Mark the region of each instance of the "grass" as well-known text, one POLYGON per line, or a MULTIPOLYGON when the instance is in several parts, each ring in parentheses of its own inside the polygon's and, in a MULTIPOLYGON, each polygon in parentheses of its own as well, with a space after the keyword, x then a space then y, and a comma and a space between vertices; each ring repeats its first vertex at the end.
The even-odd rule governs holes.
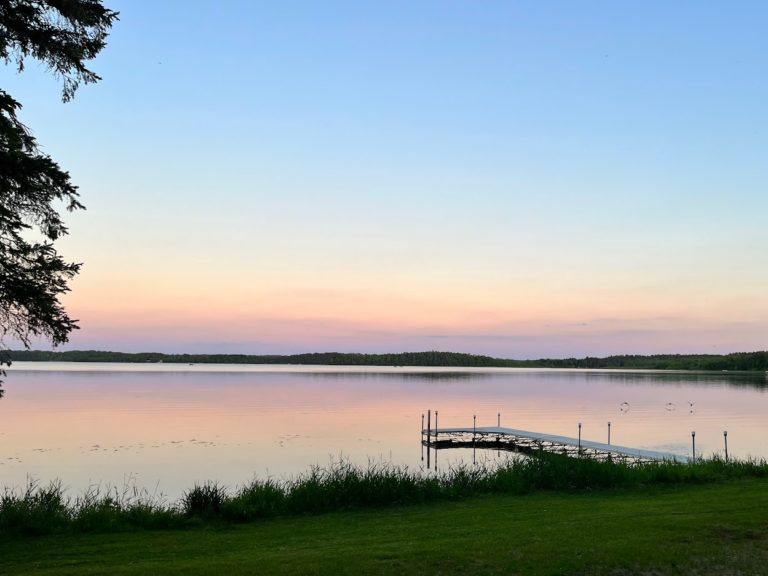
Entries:
POLYGON ((32 538, 16 535, 0 539, 0 573, 8 576, 21 574, 58 575, 228 574, 423 574, 630 575, 767 574, 768 567, 768 478, 745 478, 706 484, 671 484, 598 491, 535 492, 524 495, 488 495, 447 502, 342 511, 316 515, 279 517, 246 524, 209 524, 187 530, 144 530, 118 533, 64 534, 32 538))
POLYGON ((93 488, 77 498, 68 497, 58 481, 43 487, 33 483, 20 491, 6 490, 0 499, 0 535, 38 536, 52 534, 182 528, 251 522, 281 516, 304 515, 351 509, 360 509, 461 500, 473 496, 494 494, 521 495, 543 490, 576 491, 700 484, 747 478, 768 478, 768 464, 763 461, 739 461, 727 463, 717 457, 692 464, 660 463, 633 466, 615 462, 601 462, 546 453, 536 458, 514 459, 498 467, 466 465, 457 466, 439 474, 429 474, 394 465, 373 463, 363 468, 343 460, 324 467, 313 467, 306 473, 281 481, 273 479, 255 480, 234 490, 215 482, 192 486, 177 503, 168 503, 134 490, 103 490, 93 488))

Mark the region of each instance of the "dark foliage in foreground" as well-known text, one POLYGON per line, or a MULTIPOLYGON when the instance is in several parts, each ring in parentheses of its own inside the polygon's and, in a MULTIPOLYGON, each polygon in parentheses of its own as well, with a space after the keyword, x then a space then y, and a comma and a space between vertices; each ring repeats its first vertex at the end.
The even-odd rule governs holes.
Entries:
POLYGON ((233 491, 213 482, 193 486, 177 503, 169 504, 159 498, 131 489, 121 491, 93 489, 74 499, 67 496, 59 482, 43 487, 32 483, 23 491, 6 490, 0 501, 0 534, 37 535, 70 532, 98 532, 148 528, 182 528, 202 524, 241 523, 277 516, 311 514, 354 508, 366 508, 454 500, 485 494, 524 494, 539 490, 576 491, 703 483, 751 477, 768 477, 768 462, 752 460, 727 463, 717 457, 692 464, 660 463, 637 465, 569 458, 560 455, 544 454, 537 458, 512 459, 498 467, 459 465, 438 474, 427 473, 389 464, 371 464, 365 469, 341 460, 325 467, 312 467, 307 473, 285 480, 255 480, 233 491))
POLYGON ((334 352, 287 355, 203 354, 126 353, 103 351, 67 351, 63 352, 18 350, 10 353, 10 360, 28 361, 116 362, 143 363, 161 362, 168 363, 264 364, 375 366, 477 367, 612 369, 700 370, 707 371, 768 371, 768 351, 742 352, 723 355, 624 355, 601 358, 591 357, 581 358, 522 360, 503 359, 464 353, 432 351, 385 354, 342 353, 334 352))
MULTIPOLYGON (((5 337, 29 347, 32 340, 42 336, 54 345, 67 342, 69 333, 78 327, 77 321, 69 317, 60 300, 69 290, 69 281, 79 272, 80 264, 66 261, 58 252, 54 243, 69 232, 58 211, 64 208, 70 211, 83 208, 78 199, 77 187, 71 182, 69 174, 41 149, 31 132, 18 117, 22 105, 5 91, 0 88, 0 376, 4 375, 2 365, 11 362, 4 345, 5 337)), ((102 6, 102 0, 1 0, 0 5, 0 61, 15 65, 18 72, 22 72, 29 60, 34 60, 63 82, 62 99, 71 100, 80 83, 95 83, 101 78, 87 66, 105 46, 108 33, 119 14, 102 6)))

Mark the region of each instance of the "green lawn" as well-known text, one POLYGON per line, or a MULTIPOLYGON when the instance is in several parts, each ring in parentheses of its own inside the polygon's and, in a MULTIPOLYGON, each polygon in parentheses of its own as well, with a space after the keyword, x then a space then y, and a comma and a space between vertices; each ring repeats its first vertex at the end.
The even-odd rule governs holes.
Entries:
POLYGON ((171 531, 139 531, 124 533, 5 539, 0 545, 0 574, 223 574, 230 576, 241 574, 565 574, 698 574, 768 574, 768 479, 752 479, 697 486, 635 490, 478 497, 466 501, 275 519, 246 525, 171 531))

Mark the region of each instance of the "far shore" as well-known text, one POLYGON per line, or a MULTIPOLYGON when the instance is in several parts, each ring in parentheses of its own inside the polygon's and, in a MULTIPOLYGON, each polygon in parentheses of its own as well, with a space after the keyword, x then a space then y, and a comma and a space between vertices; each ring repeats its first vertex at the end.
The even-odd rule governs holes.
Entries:
POLYGON ((393 372, 400 373, 423 372, 503 372, 522 369, 543 370, 562 369, 571 370, 631 372, 726 372, 764 373, 768 371, 768 351, 738 352, 723 355, 699 354, 616 355, 604 357, 564 358, 545 358, 520 360, 457 352, 435 351, 372 354, 339 352, 305 353, 285 355, 221 354, 177 354, 150 352, 133 353, 87 350, 57 351, 11 350, 0 352, 0 361, 23 362, 25 366, 56 364, 60 367, 64 365, 123 366, 130 364, 138 366, 151 366, 150 370, 176 371, 189 369, 219 371, 290 372, 393 372))

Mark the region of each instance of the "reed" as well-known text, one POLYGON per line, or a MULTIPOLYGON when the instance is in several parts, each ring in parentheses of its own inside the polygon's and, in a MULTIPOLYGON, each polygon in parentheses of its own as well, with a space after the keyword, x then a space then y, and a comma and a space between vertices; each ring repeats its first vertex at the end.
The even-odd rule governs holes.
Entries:
POLYGON ((0 533, 32 535, 66 532, 100 532, 147 528, 179 528, 208 523, 239 523, 277 516, 311 514, 343 509, 379 507, 461 499, 480 494, 525 494, 536 491, 575 491, 706 483, 768 476, 768 463, 764 460, 739 460, 727 462, 717 456, 690 464, 667 462, 633 465, 616 462, 573 458, 545 453, 534 458, 510 459, 499 465, 459 464, 437 474, 387 463, 371 462, 366 466, 358 466, 344 459, 332 461, 328 466, 313 466, 305 473, 285 479, 256 479, 232 490, 216 481, 195 485, 176 502, 167 502, 162 496, 128 487, 121 490, 92 487, 78 497, 69 497, 58 480, 44 487, 31 480, 23 490, 5 490, 0 500, 0 533))

